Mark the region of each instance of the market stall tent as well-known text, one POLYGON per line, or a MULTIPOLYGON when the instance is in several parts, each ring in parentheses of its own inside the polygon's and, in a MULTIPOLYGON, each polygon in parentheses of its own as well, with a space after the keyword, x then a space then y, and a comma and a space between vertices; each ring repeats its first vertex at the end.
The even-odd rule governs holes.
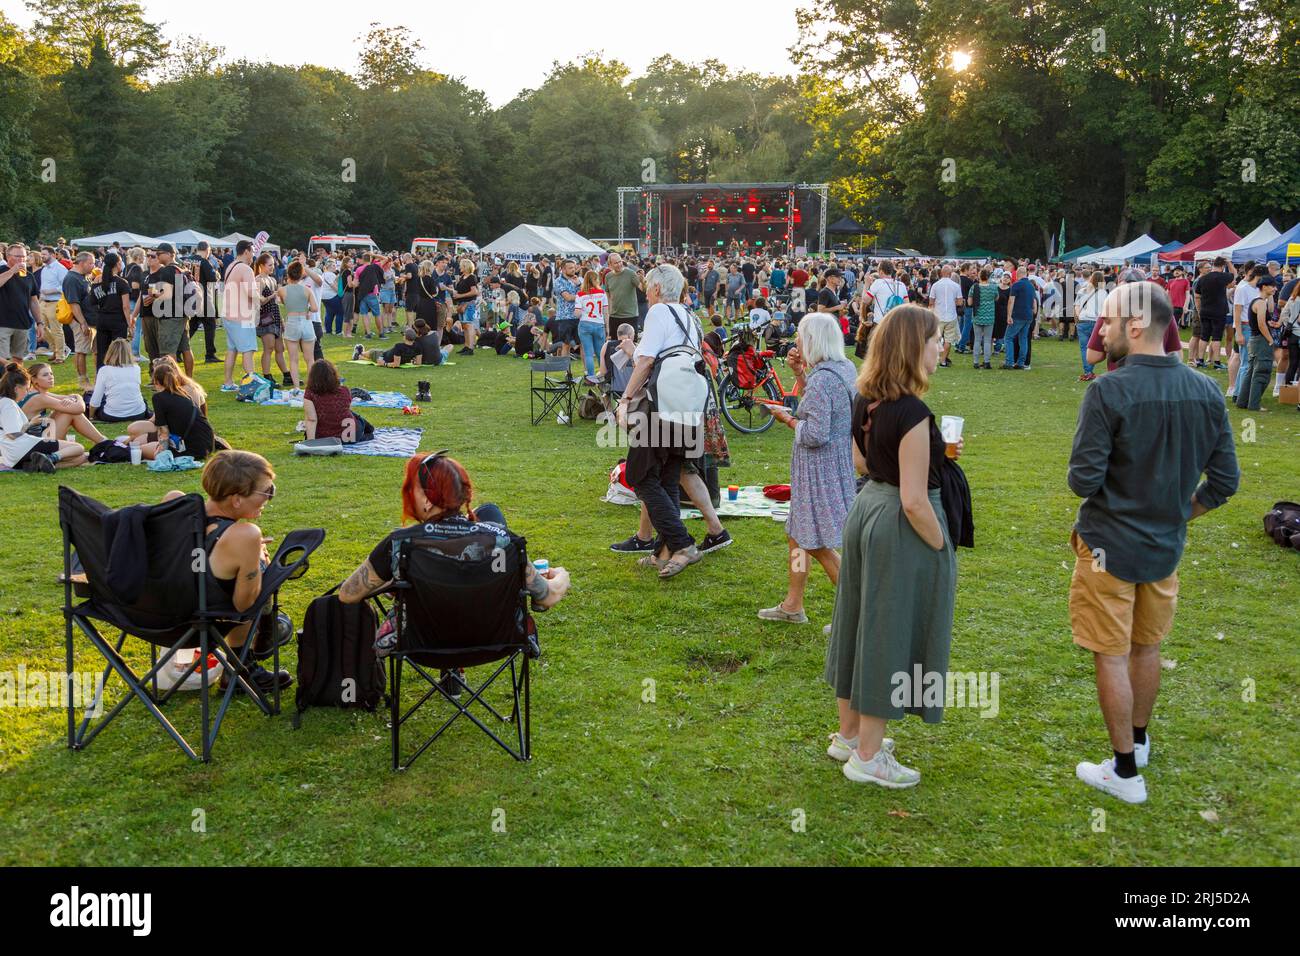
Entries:
POLYGON ((1211 259, 1221 256, 1238 263, 1247 261, 1249 257, 1241 258, 1236 258, 1238 251, 1254 247, 1276 240, 1280 234, 1270 221, 1266 219, 1246 236, 1222 248, 1216 248, 1200 249, 1195 252, 1195 259, 1211 259))
POLYGON ((1088 256, 1088 261, 1103 265, 1121 265, 1128 261, 1142 257, 1147 256, 1159 249, 1161 244, 1149 235, 1143 235, 1120 247, 1099 254, 1095 253, 1088 256))
POLYGON ((481 252, 488 255, 507 254, 545 255, 549 256, 569 254, 601 254, 604 250, 567 227, 557 227, 521 224, 504 235, 482 247, 481 252))
POLYGON ((159 242, 169 242, 179 248, 194 248, 201 242, 207 242, 210 248, 225 248, 233 244, 205 234, 193 229, 186 229, 158 237, 159 242))
POLYGON ((1158 258, 1163 262, 1189 262, 1194 260, 1196 252, 1203 249, 1217 249, 1237 242, 1241 237, 1232 230, 1225 223, 1221 222, 1211 229, 1174 251, 1161 253, 1158 258))
POLYGON ((71 244, 80 248, 105 247, 118 243, 124 250, 135 246, 146 248, 155 248, 162 240, 126 231, 120 231, 101 235, 80 238, 72 240, 71 244))
POLYGON ((1300 244, 1300 222, 1274 239, 1256 246, 1239 249, 1233 255, 1233 262, 1254 260, 1258 262, 1271 261, 1286 262, 1297 257, 1295 253, 1288 254, 1288 247, 1293 245, 1300 244))
MULTIPOLYGON (((235 246, 239 241, 246 240, 253 243, 255 238, 238 232, 234 232, 221 239, 222 244, 231 247, 235 246)), ((275 253, 279 253, 281 249, 280 245, 267 241, 261 249, 275 253)))

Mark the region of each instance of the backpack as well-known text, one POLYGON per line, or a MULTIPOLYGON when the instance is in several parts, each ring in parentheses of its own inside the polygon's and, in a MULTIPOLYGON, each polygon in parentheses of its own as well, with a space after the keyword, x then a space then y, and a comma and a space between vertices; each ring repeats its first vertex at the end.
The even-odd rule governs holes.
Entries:
POLYGON ((1300 550, 1300 503, 1281 501, 1274 504, 1273 508, 1263 517, 1264 531, 1280 546, 1300 550))
POLYGON ((246 375, 239 384, 236 395, 238 402, 250 402, 259 404, 272 398, 275 388, 274 382, 258 374, 246 375))
POLYGON ((362 708, 373 712, 381 699, 386 698, 383 667, 373 651, 378 622, 374 609, 369 603, 343 604, 332 589, 328 594, 315 598, 309 605, 298 633, 297 687, 295 698, 297 711, 293 718, 294 729, 300 726, 302 713, 311 706, 330 706, 344 708, 362 708))
POLYGON ((895 307, 905 304, 906 300, 897 290, 900 284, 897 280, 893 280, 892 293, 886 301, 884 305, 882 314, 886 314, 895 307))
POLYGON ((91 463, 128 463, 131 459, 130 449, 126 446, 119 445, 114 439, 107 439, 96 444, 89 450, 88 457, 91 463))
POLYGON ((682 344, 668 347, 656 355, 647 388, 652 410, 662 421, 694 427, 701 424, 708 393, 707 370, 698 339, 692 341, 690 333, 676 306, 668 305, 683 338, 682 344))

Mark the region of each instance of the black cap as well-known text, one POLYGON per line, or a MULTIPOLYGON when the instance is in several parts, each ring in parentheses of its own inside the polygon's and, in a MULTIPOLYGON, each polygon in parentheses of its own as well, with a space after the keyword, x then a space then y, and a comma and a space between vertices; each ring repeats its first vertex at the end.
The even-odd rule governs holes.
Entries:
POLYGON ((837 277, 842 277, 842 273, 837 268, 831 268, 826 270, 824 274, 824 278, 837 277))
POLYGON ((175 254, 175 247, 169 242, 164 241, 158 244, 156 248, 156 252, 161 253, 175 254))
POLYGON ((1265 274, 1257 281, 1257 287, 1264 286, 1274 286, 1278 285, 1276 277, 1270 274, 1265 274))

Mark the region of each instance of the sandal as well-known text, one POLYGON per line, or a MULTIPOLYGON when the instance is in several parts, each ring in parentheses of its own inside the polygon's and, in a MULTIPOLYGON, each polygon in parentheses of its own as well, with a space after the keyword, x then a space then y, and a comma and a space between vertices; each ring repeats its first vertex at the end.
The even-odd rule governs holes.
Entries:
POLYGON ((695 544, 671 556, 661 567, 659 575, 661 579, 671 578, 682 571, 688 566, 701 560, 702 556, 695 544))
POLYGON ((644 556, 637 560, 638 567, 649 568, 654 568, 661 571, 668 562, 658 557, 656 553, 652 553, 644 556))

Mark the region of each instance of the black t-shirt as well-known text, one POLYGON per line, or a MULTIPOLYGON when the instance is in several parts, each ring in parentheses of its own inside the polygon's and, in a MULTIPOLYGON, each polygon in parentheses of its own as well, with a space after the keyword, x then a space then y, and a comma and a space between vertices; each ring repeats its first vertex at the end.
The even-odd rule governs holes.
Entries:
POLYGON ((214 436, 209 422, 188 396, 165 391, 155 392, 153 398, 154 420, 157 426, 167 428, 169 434, 182 438, 185 443, 185 454, 201 460, 205 458, 212 452, 214 445, 214 436))
POLYGON ((108 285, 98 281, 91 287, 90 298, 99 317, 100 327, 126 328, 126 318, 123 312, 121 296, 129 294, 130 290, 128 282, 120 276, 114 276, 108 285))
POLYGON ((202 316, 215 318, 217 314, 217 295, 216 284, 220 279, 210 257, 203 257, 198 260, 197 276, 202 292, 203 309, 202 316))
POLYGON ((860 395, 855 398, 852 416, 852 432, 854 440, 867 462, 868 474, 872 479, 896 486, 900 485, 899 448, 903 437, 920 422, 929 420, 930 444, 930 462, 927 487, 934 490, 940 487, 940 475, 945 453, 945 444, 928 406, 919 398, 909 395, 892 402, 881 402, 870 415, 871 427, 869 432, 864 431, 869 403, 860 395))
POLYGON ((972 287, 976 284, 976 281, 969 276, 964 274, 959 276, 960 285, 962 290, 961 297, 967 300, 972 287))
POLYGON ((525 326, 521 325, 516 331, 515 336, 515 350, 518 355, 525 355, 532 351, 535 333, 533 326, 525 326))
MULTIPOLYGON (((479 282, 478 278, 473 274, 468 274, 455 281, 454 289, 457 295, 466 295, 478 286, 479 282)), ((467 296, 466 298, 458 299, 456 304, 466 303, 474 300, 467 296)))
POLYGON ((398 529, 388 534, 369 554, 367 560, 377 577, 385 581, 392 581, 394 577, 393 563, 394 553, 404 539, 415 537, 448 540, 475 534, 491 534, 497 536, 498 546, 504 547, 510 539, 504 534, 502 526, 488 522, 471 522, 465 515, 455 515, 441 518, 434 522, 398 529))
MULTIPOLYGON (((31 305, 30 301, 36 291, 36 287, 33 283, 33 275, 23 276, 14 275, 0 290, 0 328, 19 329, 26 329, 32 326, 31 305)), ((6 264, 0 264, 0 274, 10 271, 6 264)))
POLYGON ((1271 308, 1264 308, 1256 309, 1255 304, 1265 301, 1261 298, 1257 298, 1250 304, 1250 320, 1252 333, 1260 335, 1267 339, 1272 339, 1273 329, 1266 324, 1271 317, 1271 308))
POLYGON ((840 301, 837 293, 828 286, 822 288, 818 295, 818 305, 829 309, 833 309, 839 305, 840 301))
POLYGON ((441 351, 440 334, 434 330, 422 336, 418 337, 415 343, 415 348, 421 359, 421 365, 436 365, 441 364, 441 351))
POLYGON ((124 271, 123 277, 128 284, 130 292, 133 307, 144 290, 144 286, 147 280, 144 268, 137 263, 131 263, 124 271))
POLYGON ((397 343, 390 349, 383 353, 384 362, 390 362, 395 358, 399 358, 399 364, 404 364, 413 360, 419 352, 415 344, 404 341, 397 343))
MULTIPOLYGON (((407 277, 404 287, 405 297, 408 303, 414 303, 418 302, 419 296, 419 276, 418 271, 419 267, 419 263, 413 262, 408 264, 403 268, 403 272, 407 277)), ((436 288, 434 284, 430 282, 430 289, 433 290, 436 288)))
POLYGON ((170 285, 172 301, 169 306, 166 291, 155 297, 151 303, 142 308, 157 318, 175 318, 184 316, 183 301, 183 290, 177 287, 177 271, 174 265, 162 266, 147 276, 147 291, 154 291, 152 287, 164 284, 170 285))
POLYGON ((1233 279, 1226 271, 1210 271, 1198 279, 1195 284, 1195 292, 1201 297, 1200 310, 1202 315, 1216 316, 1226 316, 1229 312, 1227 290, 1233 279))
POLYGON ((357 293, 361 298, 376 293, 377 288, 382 286, 384 281, 384 269, 376 263, 372 262, 362 269, 358 277, 357 293))
POLYGON ((755 266, 751 263, 747 262, 741 265, 741 272, 747 283, 751 283, 754 281, 755 271, 755 266))

